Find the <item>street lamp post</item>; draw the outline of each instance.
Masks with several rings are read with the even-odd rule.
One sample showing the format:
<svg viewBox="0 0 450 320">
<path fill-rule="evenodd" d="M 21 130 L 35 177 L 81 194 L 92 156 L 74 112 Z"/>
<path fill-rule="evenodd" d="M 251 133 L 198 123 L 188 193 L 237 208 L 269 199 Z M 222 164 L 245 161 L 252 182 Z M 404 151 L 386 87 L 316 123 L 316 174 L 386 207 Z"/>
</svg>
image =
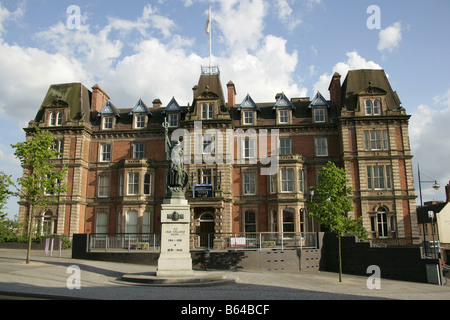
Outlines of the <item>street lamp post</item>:
<svg viewBox="0 0 450 320">
<path fill-rule="evenodd" d="M 423 239 L 425 255 L 427 257 L 428 253 L 426 241 L 425 226 L 425 214 L 423 208 L 423 202 L 421 184 L 424 183 L 433 183 L 432 189 L 437 190 L 441 187 L 440 186 L 436 180 L 432 181 L 421 181 L 420 165 L 418 165 L 418 173 L 419 185 L 420 203 L 421 207 L 420 208 L 422 220 L 423 224 L 422 223 L 423 231 Z"/>
<path fill-rule="evenodd" d="M 434 223 L 435 215 L 434 211 L 428 211 L 428 216 L 431 220 L 432 235 L 433 243 L 433 253 L 435 260 L 436 258 L 436 245 L 434 235 Z"/>
</svg>

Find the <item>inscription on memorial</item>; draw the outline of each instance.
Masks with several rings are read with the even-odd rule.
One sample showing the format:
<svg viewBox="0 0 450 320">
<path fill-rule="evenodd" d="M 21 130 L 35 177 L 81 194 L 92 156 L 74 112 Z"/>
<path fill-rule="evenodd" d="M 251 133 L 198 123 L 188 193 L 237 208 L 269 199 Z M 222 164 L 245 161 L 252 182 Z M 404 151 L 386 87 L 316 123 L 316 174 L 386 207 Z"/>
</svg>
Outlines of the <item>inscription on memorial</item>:
<svg viewBox="0 0 450 320">
<path fill-rule="evenodd" d="M 168 244 L 167 248 L 167 252 L 184 252 L 183 246 L 184 246 L 183 240 L 184 236 L 185 238 L 186 230 L 178 230 L 178 228 L 172 228 L 174 229 L 164 231 L 167 238 L 167 244 Z"/>
</svg>

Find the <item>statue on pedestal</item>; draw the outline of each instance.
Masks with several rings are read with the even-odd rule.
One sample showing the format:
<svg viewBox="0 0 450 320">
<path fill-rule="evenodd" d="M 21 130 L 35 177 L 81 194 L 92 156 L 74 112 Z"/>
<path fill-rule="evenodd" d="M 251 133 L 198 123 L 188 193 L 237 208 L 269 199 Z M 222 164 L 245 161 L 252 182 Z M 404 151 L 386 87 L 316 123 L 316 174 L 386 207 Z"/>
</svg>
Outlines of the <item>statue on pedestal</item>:
<svg viewBox="0 0 450 320">
<path fill-rule="evenodd" d="M 169 137 L 168 132 L 169 124 L 166 117 L 163 125 L 165 132 L 165 143 L 168 148 L 167 155 L 168 155 L 169 165 L 167 179 L 167 198 L 184 198 L 184 188 L 188 185 L 189 179 L 187 172 L 184 169 L 184 156 L 180 141 L 176 141 L 172 142 Z"/>
</svg>

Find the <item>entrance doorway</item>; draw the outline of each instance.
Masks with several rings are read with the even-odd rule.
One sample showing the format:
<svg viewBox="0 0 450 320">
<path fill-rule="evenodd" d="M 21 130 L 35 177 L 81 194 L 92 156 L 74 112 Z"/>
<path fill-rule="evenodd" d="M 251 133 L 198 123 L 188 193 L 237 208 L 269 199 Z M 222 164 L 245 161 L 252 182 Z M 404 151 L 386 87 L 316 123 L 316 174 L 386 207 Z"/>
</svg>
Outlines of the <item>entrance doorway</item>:
<svg viewBox="0 0 450 320">
<path fill-rule="evenodd" d="M 203 213 L 205 214 L 202 214 L 199 221 L 200 221 L 199 233 L 200 241 L 200 247 L 204 247 L 211 248 L 213 247 L 214 231 L 214 217 L 212 214 L 208 213 Z"/>
</svg>

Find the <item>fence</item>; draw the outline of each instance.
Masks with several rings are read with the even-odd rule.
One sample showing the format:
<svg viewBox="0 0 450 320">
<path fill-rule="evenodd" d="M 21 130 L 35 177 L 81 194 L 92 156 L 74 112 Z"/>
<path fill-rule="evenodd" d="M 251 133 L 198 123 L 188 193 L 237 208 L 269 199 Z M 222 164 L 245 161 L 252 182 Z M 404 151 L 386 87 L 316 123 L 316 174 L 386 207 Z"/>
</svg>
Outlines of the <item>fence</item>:
<svg viewBox="0 0 450 320">
<path fill-rule="evenodd" d="M 280 249 L 282 250 L 287 249 L 318 248 L 317 233 L 293 233 L 288 232 L 280 233 L 262 232 L 260 233 L 239 233 L 215 235 L 215 237 L 223 238 L 225 245 L 225 249 L 231 250 L 248 249 L 258 250 L 269 249 Z"/>
<path fill-rule="evenodd" d="M 247 233 L 205 234 L 197 235 L 194 243 L 194 247 L 199 248 L 228 250 L 242 250 L 287 249 L 301 249 L 306 248 L 313 249 L 318 248 L 318 244 L 317 233 L 279 233 L 261 232 L 259 233 Z M 89 251 L 94 252 L 105 251 L 103 252 L 120 251 L 135 251 L 160 252 L 160 234 L 89 234 Z"/>
<path fill-rule="evenodd" d="M 160 248 L 160 235 L 154 234 L 89 234 L 89 251 L 103 251 L 107 252 L 114 251 L 123 251 L 125 250 L 129 252 L 132 250 L 138 250 L 152 252 L 159 252 Z"/>
</svg>

